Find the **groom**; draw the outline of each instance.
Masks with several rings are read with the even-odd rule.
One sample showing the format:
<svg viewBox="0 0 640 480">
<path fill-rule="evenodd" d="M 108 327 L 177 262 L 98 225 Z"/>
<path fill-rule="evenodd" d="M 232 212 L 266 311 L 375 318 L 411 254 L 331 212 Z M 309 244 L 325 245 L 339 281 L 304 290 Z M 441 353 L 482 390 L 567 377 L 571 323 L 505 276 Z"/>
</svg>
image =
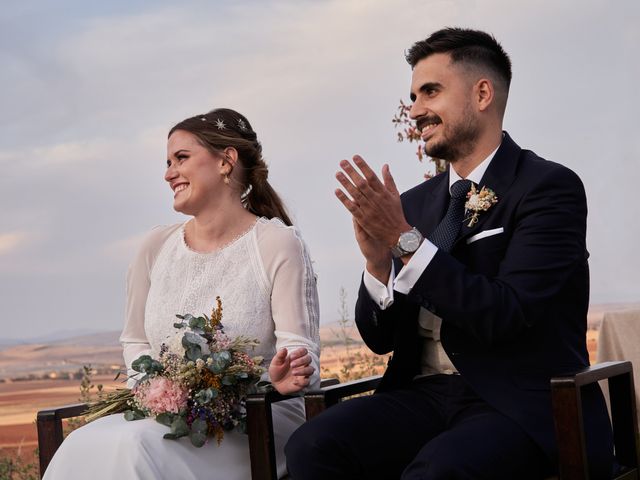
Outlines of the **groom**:
<svg viewBox="0 0 640 480">
<path fill-rule="evenodd" d="M 367 262 L 356 307 L 356 323 L 366 344 L 376 353 L 394 352 L 378 390 L 373 396 L 353 399 L 331 408 L 298 429 L 286 447 L 289 471 L 294 480 L 331 479 L 540 479 L 557 472 L 557 447 L 554 436 L 549 383 L 551 376 L 589 365 L 585 339 L 589 281 L 585 237 L 587 207 L 583 185 L 574 172 L 520 148 L 502 128 L 511 77 L 510 59 L 492 35 L 470 29 L 446 28 L 413 45 L 406 57 L 412 68 L 411 112 L 429 155 L 449 161 L 449 170 L 399 195 L 387 165 L 383 167 L 381 181 L 359 155 L 342 163 L 337 178 L 343 188 L 335 193 L 353 217 L 356 240 Z M 610 426 L 602 396 L 597 386 L 582 395 L 592 478 L 610 478 L 613 456 Z"/>
</svg>

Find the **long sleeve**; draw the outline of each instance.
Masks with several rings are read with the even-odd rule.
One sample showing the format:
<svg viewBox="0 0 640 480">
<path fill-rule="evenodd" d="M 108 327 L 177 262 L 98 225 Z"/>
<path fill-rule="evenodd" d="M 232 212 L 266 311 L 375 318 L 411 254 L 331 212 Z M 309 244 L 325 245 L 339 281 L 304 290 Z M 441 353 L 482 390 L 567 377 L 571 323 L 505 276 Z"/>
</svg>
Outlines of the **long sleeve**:
<svg viewBox="0 0 640 480">
<path fill-rule="evenodd" d="M 145 310 L 150 284 L 150 274 L 157 255 L 169 234 L 175 230 L 176 226 L 169 227 L 156 227 L 147 235 L 140 249 L 129 266 L 126 279 L 126 293 L 125 324 L 119 340 L 123 348 L 123 356 L 128 375 L 135 373 L 131 369 L 132 362 L 141 355 L 149 354 L 151 350 L 145 330 Z"/>
<path fill-rule="evenodd" d="M 310 387 L 316 387 L 319 383 L 319 304 L 316 283 L 311 261 L 305 245 L 297 230 L 293 227 L 270 223 L 264 226 L 264 232 L 259 237 L 259 251 L 262 258 L 266 275 L 271 285 L 271 308 L 275 329 L 276 349 L 286 348 L 291 351 L 302 346 L 309 351 L 315 371 L 311 379 Z"/>
</svg>

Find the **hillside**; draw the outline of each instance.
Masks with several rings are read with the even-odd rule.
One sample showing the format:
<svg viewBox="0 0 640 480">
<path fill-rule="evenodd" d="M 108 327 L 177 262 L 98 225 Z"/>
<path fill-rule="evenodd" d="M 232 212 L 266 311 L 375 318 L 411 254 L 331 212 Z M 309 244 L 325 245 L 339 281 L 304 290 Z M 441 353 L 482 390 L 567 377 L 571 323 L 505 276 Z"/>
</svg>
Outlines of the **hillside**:
<svg viewBox="0 0 640 480">
<path fill-rule="evenodd" d="M 60 339 L 61 334 L 54 335 L 47 341 L 44 337 L 41 341 L 0 347 L 0 379 L 45 377 L 56 378 L 72 376 L 85 365 L 91 364 L 93 368 L 105 373 L 120 369 L 122 364 L 122 352 L 118 340 L 119 332 L 114 331 L 70 336 Z M 347 341 L 350 355 L 356 352 L 367 353 L 356 327 L 352 324 L 343 329 L 337 321 L 321 325 L 320 331 L 323 365 L 332 367 L 339 365 L 346 352 Z M 606 304 L 591 306 L 588 317 L 588 322 L 590 330 L 589 343 L 590 354 L 595 354 L 595 343 L 597 339 L 597 331 L 605 312 L 633 308 L 638 308 L 638 304 Z"/>
</svg>

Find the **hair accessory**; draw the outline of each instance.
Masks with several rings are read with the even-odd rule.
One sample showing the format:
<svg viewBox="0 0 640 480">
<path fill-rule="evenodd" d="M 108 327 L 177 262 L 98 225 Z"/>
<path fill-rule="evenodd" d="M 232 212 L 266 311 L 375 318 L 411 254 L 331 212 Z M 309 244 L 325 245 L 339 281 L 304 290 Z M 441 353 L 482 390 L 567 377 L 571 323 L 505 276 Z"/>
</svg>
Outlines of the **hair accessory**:
<svg viewBox="0 0 640 480">
<path fill-rule="evenodd" d="M 215 123 L 216 127 L 220 130 L 226 129 L 226 126 L 223 120 L 219 118 L 217 118 Z"/>
<path fill-rule="evenodd" d="M 203 116 L 199 118 L 201 119 L 199 120 L 203 121 L 207 121 L 207 118 L 204 116 Z"/>
<path fill-rule="evenodd" d="M 240 130 L 245 131 L 247 130 L 246 124 L 243 119 L 238 119 L 238 125 L 240 129 Z"/>
</svg>

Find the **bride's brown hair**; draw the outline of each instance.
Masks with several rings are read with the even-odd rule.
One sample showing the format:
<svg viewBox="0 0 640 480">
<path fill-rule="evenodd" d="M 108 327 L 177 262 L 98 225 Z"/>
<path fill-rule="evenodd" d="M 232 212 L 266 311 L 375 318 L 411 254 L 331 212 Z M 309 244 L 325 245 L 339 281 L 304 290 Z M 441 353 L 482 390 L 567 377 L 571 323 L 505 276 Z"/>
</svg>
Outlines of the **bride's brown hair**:
<svg viewBox="0 0 640 480">
<path fill-rule="evenodd" d="M 224 108 L 219 108 L 203 114 L 188 118 L 175 125 L 169 132 L 168 137 L 177 130 L 187 131 L 195 136 L 202 145 L 215 155 L 223 155 L 224 148 L 231 147 L 235 148 L 245 173 L 241 179 L 243 195 L 242 200 L 247 210 L 256 215 L 269 218 L 278 217 L 287 225 L 292 225 L 283 203 L 268 181 L 268 168 L 262 156 L 262 147 L 247 118 L 232 109 Z"/>
</svg>

